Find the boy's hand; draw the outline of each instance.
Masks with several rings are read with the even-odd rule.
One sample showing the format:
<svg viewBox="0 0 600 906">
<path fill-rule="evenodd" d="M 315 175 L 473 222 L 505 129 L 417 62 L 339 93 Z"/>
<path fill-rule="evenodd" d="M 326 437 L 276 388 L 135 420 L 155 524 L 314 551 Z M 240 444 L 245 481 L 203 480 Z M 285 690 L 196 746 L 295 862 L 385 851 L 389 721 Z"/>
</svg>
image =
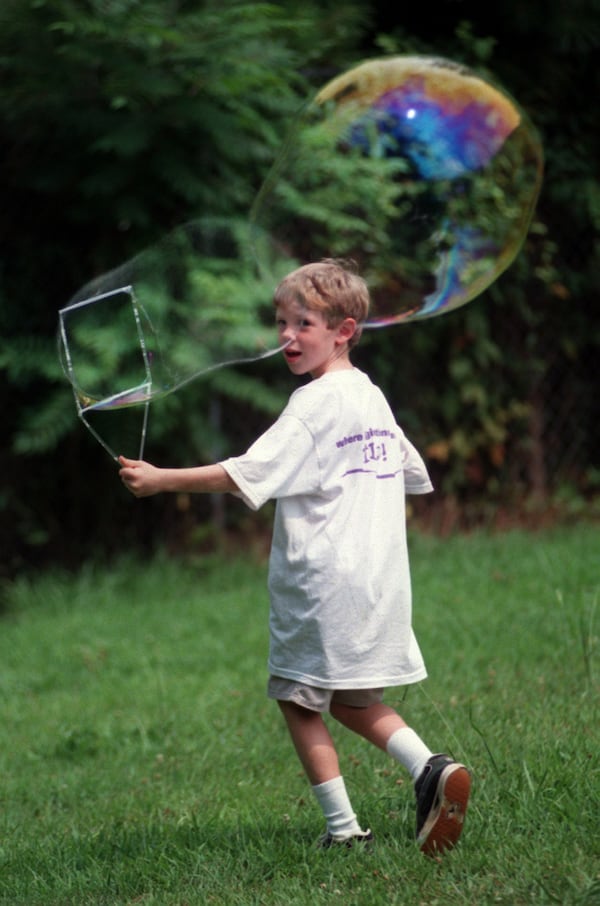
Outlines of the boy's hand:
<svg viewBox="0 0 600 906">
<path fill-rule="evenodd" d="M 131 460 L 121 455 L 118 460 L 121 465 L 119 472 L 120 477 L 125 487 L 136 497 L 142 497 L 154 495 L 162 490 L 161 485 L 160 478 L 162 470 L 142 460 Z"/>
</svg>

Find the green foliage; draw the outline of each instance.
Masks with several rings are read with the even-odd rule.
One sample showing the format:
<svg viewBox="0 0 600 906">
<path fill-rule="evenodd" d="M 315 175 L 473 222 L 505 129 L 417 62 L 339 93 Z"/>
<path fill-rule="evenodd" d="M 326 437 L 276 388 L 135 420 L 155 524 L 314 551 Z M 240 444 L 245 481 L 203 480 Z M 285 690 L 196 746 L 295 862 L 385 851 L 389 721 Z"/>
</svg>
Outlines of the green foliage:
<svg viewBox="0 0 600 906">
<path fill-rule="evenodd" d="M 598 133 L 593 99 L 598 93 L 597 51 L 600 41 L 595 0 L 531 2 L 441 4 L 432 20 L 426 7 L 391 8 L 385 3 L 286 2 L 117 0 L 4 0 L 0 5 L 0 159 L 4 181 L 0 224 L 0 402 L 3 425 L 0 547 L 10 572 L 33 557 L 32 540 L 51 557 L 76 556 L 75 547 L 112 546 L 115 521 L 148 544 L 150 520 L 131 520 L 124 501 L 114 499 L 114 470 L 77 424 L 70 390 L 56 362 L 56 313 L 86 282 L 131 259 L 178 225 L 203 216 L 239 219 L 247 212 L 303 101 L 341 68 L 380 53 L 426 53 L 450 57 L 489 73 L 515 96 L 541 132 L 546 161 L 544 187 L 527 242 L 515 263 L 483 297 L 449 319 L 363 338 L 357 359 L 385 389 L 406 428 L 431 461 L 439 492 L 498 501 L 512 488 L 522 497 L 534 486 L 548 494 L 555 482 L 591 494 L 599 445 L 593 376 L 600 336 L 597 313 L 600 284 Z M 200 452 L 242 449 L 273 414 L 291 385 L 275 366 L 265 361 L 254 371 L 221 372 L 157 406 L 152 415 L 153 457 L 187 463 Z M 344 229 L 350 224 L 355 246 L 369 244 L 360 205 L 373 193 L 372 181 L 356 169 L 336 171 L 309 196 L 289 197 L 290 220 L 312 254 L 348 251 L 337 227 L 324 213 L 337 182 L 344 186 Z M 245 294 L 250 282 L 233 272 L 225 279 L 206 272 L 194 276 L 199 290 Z M 388 196 L 377 190 L 376 229 L 385 230 Z M 577 440 L 581 451 L 577 463 L 559 455 Z M 216 422 L 210 411 L 213 391 L 226 411 Z M 93 530 L 80 531 L 84 514 L 94 513 Z M 108 335 L 103 354 L 113 353 L 116 337 Z M 375 285 L 381 276 L 375 267 L 368 276 Z M 507 196 L 483 200 L 503 205 Z"/>
<path fill-rule="evenodd" d="M 13 438 L 13 451 L 17 455 L 45 454 L 49 449 L 53 449 L 64 435 L 72 428 L 72 404 L 70 400 L 66 406 L 65 394 L 57 390 L 52 396 L 48 397 L 44 406 L 39 408 L 25 410 L 21 423 Z"/>
<path fill-rule="evenodd" d="M 361 15 L 350 5 L 341 14 L 335 4 L 305 3 L 300 15 L 293 4 L 221 2 L 167 4 L 156 0 L 85 0 L 8 0 L 0 6 L 0 156 L 3 178 L 3 215 L 0 221 L 0 332 L 2 336 L 0 400 L 5 418 L 5 441 L 0 456 L 5 487 L 0 494 L 6 564 L 20 561 L 27 548 L 8 526 L 48 524 L 44 537 L 58 539 L 53 513 L 61 510 L 68 526 L 81 510 L 97 509 L 100 466 L 94 483 L 76 480 L 74 462 L 88 448 L 76 420 L 70 391 L 57 366 L 55 335 L 57 313 L 83 284 L 135 255 L 174 227 L 195 217 L 245 215 L 291 117 L 308 90 L 302 68 L 322 54 L 342 54 L 359 32 Z M 210 434 L 207 387 L 197 390 L 197 436 Z M 38 455 L 35 474 L 46 473 L 46 494 L 30 480 L 30 465 L 24 456 Z M 178 420 L 176 431 L 182 447 L 190 450 L 189 417 Z M 159 411 L 153 423 L 159 450 L 163 424 L 173 430 L 169 415 Z M 100 353 L 114 364 L 115 333 L 104 336 Z M 254 395 L 254 406 L 273 405 L 267 391 Z M 63 498 L 81 497 L 74 507 L 64 508 Z M 71 462 L 60 488 L 56 479 Z M 96 530 L 106 522 L 95 517 Z"/>
<path fill-rule="evenodd" d="M 248 166 L 269 147 L 263 98 L 267 97 L 270 115 L 276 112 L 277 94 L 265 92 L 269 80 L 280 94 L 280 111 L 289 109 L 289 91 L 284 80 L 277 84 L 276 73 L 288 76 L 295 57 L 277 37 L 285 28 L 285 19 L 274 6 L 230 2 L 214 7 L 174 9 L 157 2 L 109 4 L 102 2 L 75 3 L 57 0 L 38 4 L 5 4 L 3 19 L 3 39 L 11 54 L 4 57 L 2 91 L 8 109 L 7 126 L 27 121 L 30 127 L 25 149 L 31 156 L 37 137 L 49 136 L 48 126 L 52 123 L 51 142 L 64 151 L 60 162 L 37 161 L 31 172 L 16 157 L 19 145 L 13 146 L 13 166 L 44 194 L 77 185 L 72 201 L 81 205 L 71 213 L 83 215 L 90 200 L 99 208 L 109 201 L 111 222 L 148 226 L 148 200 L 135 189 L 147 179 L 154 193 L 173 210 L 182 202 L 187 213 L 194 204 L 200 211 L 213 193 L 207 175 L 221 186 L 221 213 L 236 207 L 245 184 L 236 177 L 236 162 Z"/>
<path fill-rule="evenodd" d="M 402 27 L 392 22 L 384 42 L 386 52 L 431 52 L 466 62 L 507 89 L 519 102 L 540 132 L 546 163 L 543 189 L 524 249 L 509 270 L 468 309 L 455 313 L 447 322 L 413 327 L 410 340 L 397 331 L 395 337 L 370 338 L 363 357 L 374 366 L 379 355 L 396 355 L 392 366 L 381 371 L 383 383 L 405 419 L 433 456 L 438 488 L 467 497 L 485 492 L 487 501 L 550 491 L 558 470 L 570 468 L 575 484 L 588 489 L 592 479 L 597 433 L 593 414 L 595 389 L 589 364 L 595 360 L 600 342 L 600 323 L 596 315 L 600 285 L 595 203 L 598 186 L 598 131 L 593 125 L 589 91 L 598 86 L 598 70 L 592 58 L 600 43 L 595 3 L 584 1 L 566 10 L 561 4 L 508 4 L 485 11 L 471 3 L 461 5 L 461 23 L 452 22 L 451 9 L 442 9 L 436 23 L 424 24 L 417 10 L 404 17 Z M 583 437 L 577 467 L 564 452 L 573 436 Z M 532 29 L 535 18 L 543 19 L 544 42 Z M 570 415 L 563 411 L 569 398 Z"/>
</svg>

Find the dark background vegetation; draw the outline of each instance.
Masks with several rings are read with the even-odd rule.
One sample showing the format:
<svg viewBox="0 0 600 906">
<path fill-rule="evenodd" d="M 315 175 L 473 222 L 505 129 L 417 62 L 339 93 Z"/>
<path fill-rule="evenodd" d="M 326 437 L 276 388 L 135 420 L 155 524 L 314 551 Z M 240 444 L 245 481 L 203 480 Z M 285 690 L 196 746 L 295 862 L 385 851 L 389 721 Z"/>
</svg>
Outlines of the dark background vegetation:
<svg viewBox="0 0 600 906">
<path fill-rule="evenodd" d="M 448 57 L 493 75 L 520 104 L 539 130 L 545 153 L 545 181 L 529 236 L 514 265 L 479 299 L 448 317 L 370 335 L 359 348 L 357 360 L 382 385 L 407 432 L 426 455 L 439 492 L 419 515 L 437 529 L 583 516 L 593 510 L 600 480 L 598 445 L 600 134 L 598 127 L 600 4 L 595 0 L 505 0 L 500 5 L 460 0 L 393 5 L 383 2 L 255 3 L 146 0 L 3 0 L 0 10 L 0 155 L 3 191 L 0 218 L 0 397 L 3 437 L 0 453 L 0 577 L 52 562 L 72 566 L 87 558 L 164 544 L 200 549 L 233 530 L 249 544 L 259 537 L 263 516 L 248 518 L 240 504 L 182 497 L 135 502 L 118 484 L 114 463 L 77 422 L 71 394 L 56 355 L 57 312 L 85 282 L 131 257 L 176 226 L 203 213 L 235 218 L 246 215 L 300 103 L 337 72 L 372 55 L 423 52 Z M 200 381 L 155 409 L 147 457 L 160 464 L 184 465 L 240 451 L 267 425 L 295 385 L 279 362 L 270 361 Z"/>
</svg>

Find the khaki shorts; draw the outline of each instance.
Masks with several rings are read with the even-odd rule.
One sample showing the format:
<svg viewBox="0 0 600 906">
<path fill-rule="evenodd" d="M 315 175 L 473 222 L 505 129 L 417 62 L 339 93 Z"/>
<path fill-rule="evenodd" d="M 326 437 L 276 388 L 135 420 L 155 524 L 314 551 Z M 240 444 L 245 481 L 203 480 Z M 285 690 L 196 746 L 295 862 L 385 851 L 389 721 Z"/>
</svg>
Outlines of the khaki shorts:
<svg viewBox="0 0 600 906">
<path fill-rule="evenodd" d="M 332 703 L 338 703 L 357 708 L 366 708 L 383 700 L 384 688 L 362 689 L 346 689 L 342 690 L 326 689 L 311 686 L 292 680 L 276 676 L 270 676 L 267 689 L 268 697 L 281 701 L 290 701 L 309 710 L 320 712 L 329 712 Z"/>
</svg>

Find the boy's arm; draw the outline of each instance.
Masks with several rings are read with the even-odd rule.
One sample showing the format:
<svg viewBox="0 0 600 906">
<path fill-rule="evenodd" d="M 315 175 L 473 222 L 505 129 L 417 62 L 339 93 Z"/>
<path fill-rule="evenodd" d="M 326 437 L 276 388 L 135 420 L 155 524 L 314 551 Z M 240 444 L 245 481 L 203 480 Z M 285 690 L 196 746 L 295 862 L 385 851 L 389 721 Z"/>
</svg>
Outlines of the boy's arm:
<svg viewBox="0 0 600 906">
<path fill-rule="evenodd" d="M 401 435 L 401 441 L 404 452 L 404 474 L 406 494 L 416 495 L 429 493 L 433 491 L 433 487 L 424 462 L 421 456 L 411 442 L 403 435 Z"/>
<path fill-rule="evenodd" d="M 121 466 L 119 474 L 124 485 L 135 497 L 144 497 L 163 492 L 214 493 L 238 492 L 238 487 L 223 467 L 219 464 L 187 468 L 171 469 L 158 468 L 142 460 L 131 460 L 121 456 L 119 460 Z"/>
</svg>

